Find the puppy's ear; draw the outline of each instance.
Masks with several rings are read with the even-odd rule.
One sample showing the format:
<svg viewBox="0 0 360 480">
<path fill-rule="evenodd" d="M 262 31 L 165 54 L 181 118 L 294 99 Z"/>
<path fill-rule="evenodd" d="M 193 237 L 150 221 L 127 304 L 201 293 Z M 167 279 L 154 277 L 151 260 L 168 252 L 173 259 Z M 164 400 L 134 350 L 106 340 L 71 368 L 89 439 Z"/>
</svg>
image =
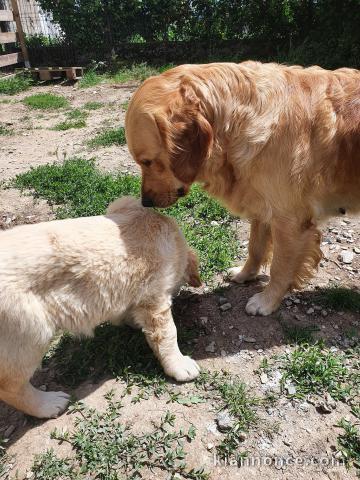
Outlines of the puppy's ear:
<svg viewBox="0 0 360 480">
<path fill-rule="evenodd" d="M 169 120 L 169 144 L 171 168 L 175 176 L 181 181 L 185 183 L 190 184 L 194 181 L 199 170 L 206 159 L 210 156 L 213 143 L 213 131 L 210 124 L 201 112 L 200 101 L 195 92 L 190 82 L 185 79 L 182 82 L 179 91 L 179 96 L 173 106 Z"/>
<path fill-rule="evenodd" d="M 186 271 L 186 280 L 189 285 L 193 287 L 200 287 L 202 284 L 200 277 L 199 270 L 199 262 L 197 256 L 193 250 L 189 249 L 188 252 L 187 264 Z"/>
</svg>

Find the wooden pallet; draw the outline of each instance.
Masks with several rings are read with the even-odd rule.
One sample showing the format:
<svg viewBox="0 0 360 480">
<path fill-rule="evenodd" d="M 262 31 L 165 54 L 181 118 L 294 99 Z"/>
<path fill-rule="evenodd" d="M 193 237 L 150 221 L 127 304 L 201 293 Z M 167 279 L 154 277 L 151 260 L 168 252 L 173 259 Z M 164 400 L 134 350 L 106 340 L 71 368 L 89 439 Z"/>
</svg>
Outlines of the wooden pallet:
<svg viewBox="0 0 360 480">
<path fill-rule="evenodd" d="M 83 77 L 83 67 L 39 67 L 37 68 L 31 68 L 17 69 L 26 72 L 27 72 L 38 77 L 42 81 L 48 81 L 57 79 L 62 78 L 66 78 L 69 80 L 77 80 Z"/>
<path fill-rule="evenodd" d="M 7 44 L 11 44 L 19 42 L 21 48 L 21 52 L 8 53 L 0 55 L 0 68 L 14 65 L 20 62 L 24 62 L 26 67 L 30 67 L 29 58 L 22 26 L 18 7 L 17 0 L 11 0 L 12 10 L 8 10 L 0 9 L 0 22 L 16 22 L 16 32 L 3 32 L 0 27 L 0 44 L 6 45 Z"/>
</svg>

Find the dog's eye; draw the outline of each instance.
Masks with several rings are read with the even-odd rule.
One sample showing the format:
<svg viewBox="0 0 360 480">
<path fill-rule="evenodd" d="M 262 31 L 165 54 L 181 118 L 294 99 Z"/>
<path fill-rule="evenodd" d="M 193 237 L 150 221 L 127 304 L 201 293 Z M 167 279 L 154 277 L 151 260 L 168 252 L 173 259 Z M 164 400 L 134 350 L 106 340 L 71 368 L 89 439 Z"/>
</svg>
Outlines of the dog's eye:
<svg viewBox="0 0 360 480">
<path fill-rule="evenodd" d="M 150 160 L 145 160 L 141 163 L 145 166 L 148 167 L 152 164 L 152 161 Z"/>
</svg>

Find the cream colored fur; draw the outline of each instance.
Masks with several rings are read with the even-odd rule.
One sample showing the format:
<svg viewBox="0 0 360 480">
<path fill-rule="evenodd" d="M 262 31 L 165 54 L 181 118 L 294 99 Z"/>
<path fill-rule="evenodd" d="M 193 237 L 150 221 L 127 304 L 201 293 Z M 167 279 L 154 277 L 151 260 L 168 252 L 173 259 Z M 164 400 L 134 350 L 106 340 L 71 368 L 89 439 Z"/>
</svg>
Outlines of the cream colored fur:
<svg viewBox="0 0 360 480">
<path fill-rule="evenodd" d="M 29 414 L 38 417 L 53 417 L 65 410 L 70 396 L 62 392 L 41 392 L 28 383 L 57 330 L 64 330 L 80 335 L 91 335 L 95 326 L 107 321 L 117 324 L 130 315 L 137 326 L 142 328 L 148 342 L 167 374 L 179 381 L 189 381 L 200 373 L 197 364 L 190 358 L 182 355 L 177 344 L 177 334 L 171 311 L 171 296 L 186 280 L 195 285 L 199 283 L 196 260 L 174 221 L 151 210 L 143 208 L 137 199 L 125 197 L 111 204 L 106 216 L 102 216 L 55 221 L 19 227 L 0 233 L 0 399 Z"/>
</svg>

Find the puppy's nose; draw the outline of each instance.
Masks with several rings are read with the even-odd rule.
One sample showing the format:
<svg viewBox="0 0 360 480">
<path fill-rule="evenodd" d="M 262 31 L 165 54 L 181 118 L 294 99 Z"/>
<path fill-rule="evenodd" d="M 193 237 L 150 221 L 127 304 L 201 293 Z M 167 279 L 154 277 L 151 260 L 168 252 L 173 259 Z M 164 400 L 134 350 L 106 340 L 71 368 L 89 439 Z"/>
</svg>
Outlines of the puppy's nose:
<svg viewBox="0 0 360 480">
<path fill-rule="evenodd" d="M 144 197 L 143 195 L 142 200 L 142 206 L 145 207 L 153 207 L 154 205 L 154 203 L 152 199 L 148 197 Z"/>
</svg>

